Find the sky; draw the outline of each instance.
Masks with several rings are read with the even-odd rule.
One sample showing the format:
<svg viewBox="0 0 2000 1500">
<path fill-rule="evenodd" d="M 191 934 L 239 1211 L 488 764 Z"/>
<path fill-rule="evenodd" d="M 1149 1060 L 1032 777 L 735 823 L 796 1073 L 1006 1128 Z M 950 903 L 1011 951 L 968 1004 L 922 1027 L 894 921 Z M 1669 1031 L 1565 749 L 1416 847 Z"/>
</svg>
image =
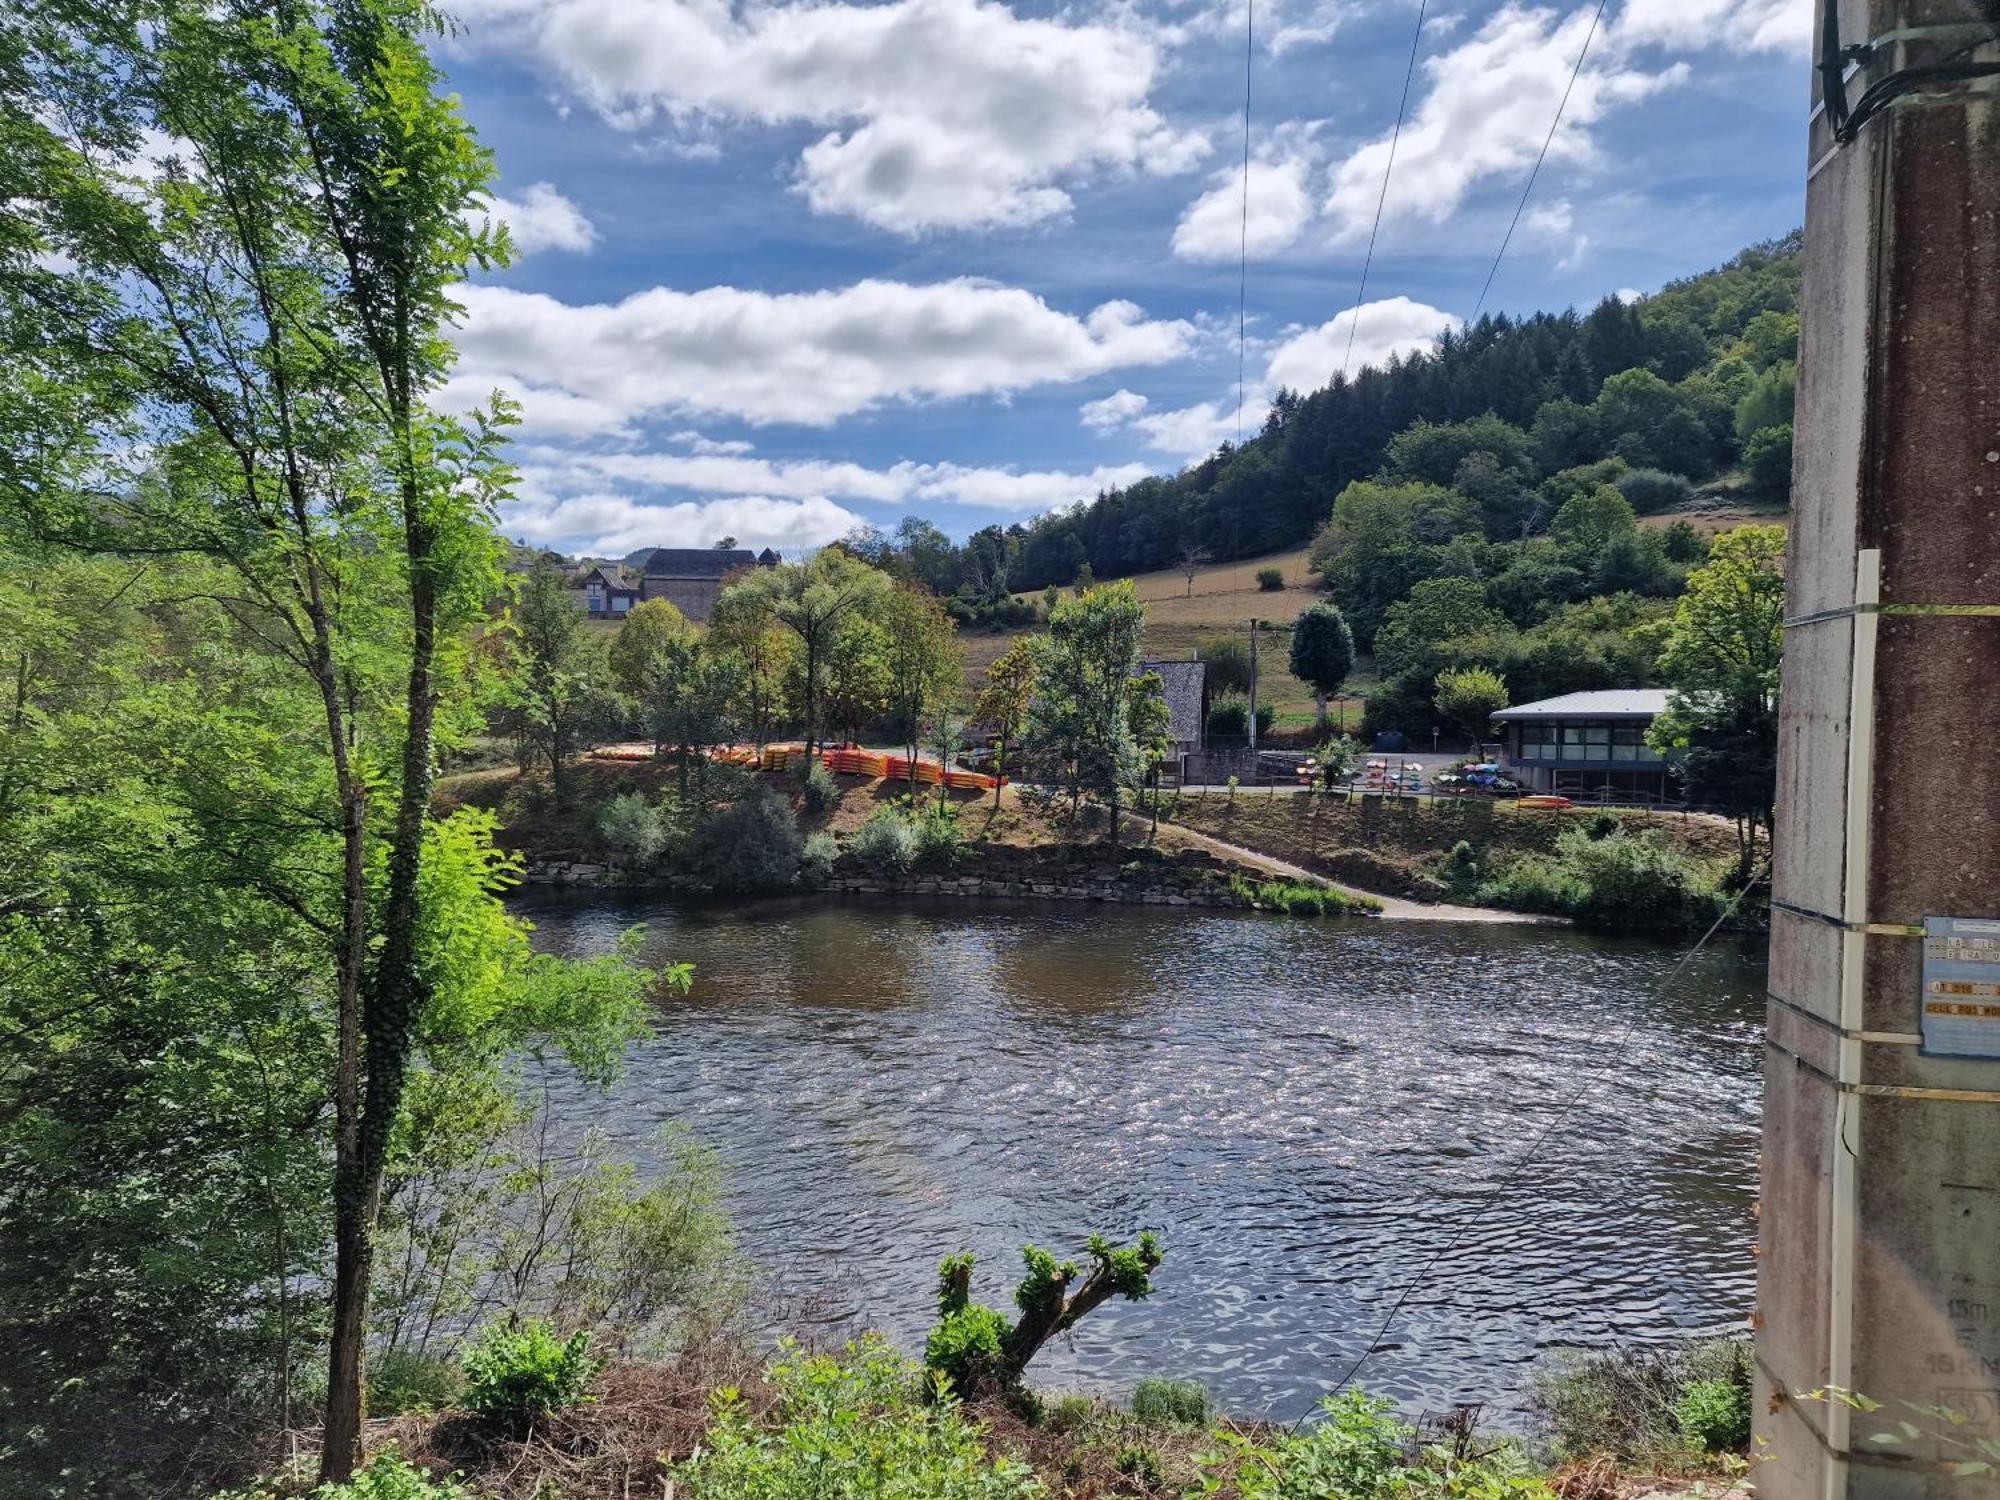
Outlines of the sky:
<svg viewBox="0 0 2000 1500">
<path fill-rule="evenodd" d="M 1810 0 L 1609 0 L 1564 6 L 1433 0 L 1399 0 L 1147 0 L 1082 0 L 1070 5 L 963 0 L 735 4 L 719 0 L 455 0 L 458 31 L 438 46 L 451 86 L 499 166 L 488 217 L 508 224 L 517 258 L 461 288 L 460 363 L 446 398 L 461 408 L 503 389 L 522 404 L 519 491 L 501 518 L 510 536 L 582 554 L 736 541 L 797 553 L 865 524 L 923 515 L 955 537 L 1089 499 L 1098 489 L 1178 469 L 1259 424 L 1271 394 L 1413 349 L 1470 316 L 1545 139 L 1548 153 L 1485 306 L 1525 313 L 1653 290 L 1801 222 Z M 1383 186 L 1414 35 L 1419 40 L 1407 111 Z M 1590 46 L 1553 138 L 1549 128 L 1588 34 Z M 1247 214 L 1243 198 L 1245 71 L 1251 96 Z M 1356 298 L 1379 202 L 1381 215 L 1364 302 Z"/>
</svg>

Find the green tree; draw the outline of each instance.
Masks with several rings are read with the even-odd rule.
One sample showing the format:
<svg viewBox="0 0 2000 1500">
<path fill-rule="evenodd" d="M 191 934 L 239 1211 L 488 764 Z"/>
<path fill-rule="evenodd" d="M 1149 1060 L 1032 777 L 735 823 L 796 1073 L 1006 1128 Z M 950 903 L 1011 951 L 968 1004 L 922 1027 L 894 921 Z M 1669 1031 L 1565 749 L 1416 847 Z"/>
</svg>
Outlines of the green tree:
<svg viewBox="0 0 2000 1500">
<path fill-rule="evenodd" d="M 1690 798 L 1720 807 L 1737 819 L 1739 841 L 1738 879 L 1749 877 L 1761 831 L 1769 828 L 1775 791 L 1777 703 L 1783 644 L 1785 530 L 1776 526 L 1743 526 L 1716 536 L 1707 562 L 1693 571 L 1666 630 L 1659 668 L 1672 688 L 1668 710 L 1655 720 L 1649 735 L 1657 749 L 1679 753 Z"/>
<path fill-rule="evenodd" d="M 769 622 L 789 633 L 796 645 L 794 671 L 807 756 L 811 756 L 823 741 L 829 668 L 842 646 L 842 635 L 857 619 L 865 620 L 882 608 L 892 585 L 886 575 L 837 547 L 828 547 L 808 562 L 751 570 L 723 591 L 729 614 L 749 622 Z M 850 661 L 855 657 L 851 638 L 846 653 Z"/>
<path fill-rule="evenodd" d="M 1214 635 L 1203 638 L 1197 646 L 1197 655 L 1204 664 L 1206 683 L 1211 693 L 1216 695 L 1247 694 L 1250 683 L 1250 663 L 1248 646 L 1243 638 L 1237 635 Z"/>
<path fill-rule="evenodd" d="M 1018 636 L 990 667 L 972 713 L 975 721 L 991 729 L 995 739 L 995 809 L 999 809 L 1001 798 L 1000 778 L 1004 778 L 1008 749 L 1019 737 L 1026 724 L 1035 690 L 1036 656 L 1031 637 Z"/>
<path fill-rule="evenodd" d="M 1793 432 L 1791 423 L 1761 428 L 1751 434 L 1744 446 L 1744 468 L 1752 486 L 1761 494 L 1769 498 L 1789 501 L 1792 485 L 1793 453 Z"/>
<path fill-rule="evenodd" d="M 1551 537 L 1573 550 L 1574 555 L 1586 560 L 1594 558 L 1612 538 L 1634 531 L 1637 523 L 1633 506 L 1614 485 L 1602 485 L 1565 501 L 1550 522 L 1549 531 Z"/>
<path fill-rule="evenodd" d="M 1435 679 L 1433 703 L 1438 716 L 1447 724 L 1465 734 L 1475 745 L 1491 733 L 1491 716 L 1509 705 L 1508 689 L 1502 678 L 1485 667 L 1474 667 L 1441 671 Z"/>
<path fill-rule="evenodd" d="M 1346 616 L 1358 643 L 1371 644 L 1390 607 L 1433 571 L 1435 549 L 1457 535 L 1477 529 L 1478 521 L 1473 501 L 1457 492 L 1426 484 L 1391 485 L 1360 480 L 1341 491 L 1329 521 L 1316 536 L 1309 556 Z"/>
<path fill-rule="evenodd" d="M 654 658 L 667 643 L 688 633 L 689 625 L 681 611 L 668 599 L 643 600 L 631 609 L 621 623 L 609 649 L 609 668 L 618 688 L 630 699 L 640 701 L 649 697 L 648 678 Z"/>
<path fill-rule="evenodd" d="M 642 708 L 655 746 L 677 764 L 681 795 L 688 795 L 692 776 L 706 772 L 713 749 L 731 742 L 739 730 L 734 707 L 740 701 L 743 672 L 739 659 L 688 632 L 666 636 L 649 658 L 642 677 Z"/>
<path fill-rule="evenodd" d="M 1747 444 L 1755 434 L 1768 428 L 1788 427 L 1793 423 L 1797 367 L 1788 361 L 1775 364 L 1762 371 L 1736 404 L 1734 410 L 1734 426 L 1739 441 Z"/>
<path fill-rule="evenodd" d="M 1327 701 L 1338 694 L 1354 664 L 1353 635 L 1337 605 L 1321 601 L 1302 611 L 1293 624 L 1289 666 L 1292 675 L 1314 689 L 1318 720 L 1323 727 L 1328 721 Z"/>
<path fill-rule="evenodd" d="M 1377 669 L 1385 678 L 1413 671 L 1433 676 L 1438 668 L 1436 659 L 1442 647 L 1454 639 L 1506 633 L 1508 623 L 1488 602 L 1485 586 L 1467 578 L 1438 578 L 1421 581 L 1406 598 L 1390 606 L 1376 641 L 1375 660 Z"/>
<path fill-rule="evenodd" d="M 905 584 L 893 589 L 881 603 L 889 707 L 902 726 L 905 746 L 911 763 L 910 784 L 913 792 L 916 784 L 915 766 L 920 739 L 935 713 L 959 700 L 963 685 L 963 670 L 956 643 L 956 627 L 936 596 L 922 586 Z"/>
<path fill-rule="evenodd" d="M 1035 695 L 1029 710 L 1028 744 L 1048 764 L 1048 777 L 1069 791 L 1073 810 L 1086 795 L 1103 799 L 1109 810 L 1108 840 L 1118 842 L 1121 794 L 1138 782 L 1141 758 L 1132 731 L 1131 701 L 1143 691 L 1135 674 L 1139 661 L 1145 613 L 1129 580 L 1090 588 L 1079 598 L 1061 602 L 1051 616 L 1047 633 L 1033 640 Z"/>
<path fill-rule="evenodd" d="M 569 806 L 572 791 L 569 772 L 575 760 L 610 716 L 612 688 L 606 650 L 602 639 L 590 631 L 577 606 L 562 564 L 550 554 L 541 554 L 521 581 L 512 619 L 515 732 L 526 750 L 548 768 L 552 796 L 559 807 Z"/>
<path fill-rule="evenodd" d="M 8 427 L 8 502 L 28 532 L 91 551 L 210 559 L 223 571 L 200 578 L 228 620 L 310 683 L 313 732 L 313 759 L 290 768 L 289 828 L 335 829 L 334 846 L 288 860 L 264 847 L 269 899 L 285 892 L 321 939 L 323 964 L 290 975 L 329 1004 L 334 1254 L 323 1473 L 344 1478 L 358 1453 L 366 1311 L 383 1175 L 409 1072 L 439 1007 L 474 1004 L 508 1015 L 509 996 L 494 992 L 519 960 L 493 893 L 497 875 L 431 810 L 439 736 L 457 733 L 455 689 L 471 677 L 469 639 L 496 587 L 501 549 L 491 515 L 510 478 L 500 453 L 504 406 L 462 421 L 433 411 L 453 355 L 444 328 L 468 268 L 505 258 L 505 234 L 468 228 L 492 167 L 438 84 L 426 39 L 432 14 L 413 0 L 360 0 L 255 13 L 171 2 L 128 24 L 72 5 L 36 8 L 0 40 L 8 209 L 4 314 L 11 391 L 35 390 L 39 427 Z M 88 449 L 89 485 L 67 487 L 38 441 L 68 418 L 61 454 Z M 448 944 L 439 914 L 455 905 L 482 916 Z M 475 948 L 499 943 L 502 963 L 464 968 Z"/>
</svg>

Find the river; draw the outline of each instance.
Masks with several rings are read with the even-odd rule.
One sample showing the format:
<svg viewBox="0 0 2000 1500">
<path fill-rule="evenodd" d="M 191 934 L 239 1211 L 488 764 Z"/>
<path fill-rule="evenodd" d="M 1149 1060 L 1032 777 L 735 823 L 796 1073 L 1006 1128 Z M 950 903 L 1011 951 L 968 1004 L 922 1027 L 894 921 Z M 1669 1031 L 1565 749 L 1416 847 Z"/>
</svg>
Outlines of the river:
<svg viewBox="0 0 2000 1500">
<path fill-rule="evenodd" d="M 534 894 L 518 903 L 552 951 L 601 952 L 628 925 L 646 923 L 648 955 L 695 964 L 693 992 L 662 1004 L 658 1029 L 608 1095 L 555 1079 L 564 1122 L 596 1125 L 642 1159 L 659 1125 L 679 1120 L 722 1154 L 745 1247 L 795 1292 L 920 1349 L 941 1254 L 977 1251 L 976 1296 L 1007 1307 L 1024 1240 L 1075 1253 L 1088 1233 L 1160 1232 L 1168 1252 L 1150 1301 L 1106 1306 L 1033 1366 L 1036 1383 L 1118 1391 L 1149 1372 L 1203 1381 L 1227 1411 L 1292 1417 L 1369 1346 L 1396 1296 L 1432 1258 L 1359 1380 L 1415 1408 L 1481 1400 L 1502 1421 L 1518 1411 L 1527 1369 L 1546 1348 L 1741 1329 L 1750 1307 L 1762 1000 L 1761 944 L 1712 947 L 1661 993 L 1677 954 L 1658 945 L 1538 928 L 1277 918 L 1245 913 L 1002 901 L 879 904 L 821 898 L 720 906 Z M 1522 1149 L 1552 1125 L 1529 1166 L 1515 1169 Z M 1482 1214 L 1491 1183 L 1518 1174 Z"/>
</svg>

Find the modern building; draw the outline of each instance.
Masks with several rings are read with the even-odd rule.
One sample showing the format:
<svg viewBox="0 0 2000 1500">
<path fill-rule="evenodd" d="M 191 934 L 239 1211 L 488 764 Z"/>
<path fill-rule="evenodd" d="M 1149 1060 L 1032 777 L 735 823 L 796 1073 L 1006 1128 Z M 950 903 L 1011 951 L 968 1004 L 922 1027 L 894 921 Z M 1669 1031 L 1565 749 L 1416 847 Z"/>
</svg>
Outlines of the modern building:
<svg viewBox="0 0 2000 1500">
<path fill-rule="evenodd" d="M 675 605 L 690 622 L 704 623 L 711 617 L 727 577 L 752 566 L 777 566 L 780 555 L 768 548 L 759 554 L 743 548 L 652 548 L 634 554 L 623 564 L 595 564 L 572 583 L 581 593 L 581 605 L 591 618 L 620 618 L 639 601 L 662 598 Z"/>
<path fill-rule="evenodd" d="M 1520 783 L 1538 793 L 1605 797 L 1618 800 L 1677 801 L 1680 795 L 1670 761 L 1647 745 L 1647 732 L 1654 719 L 1667 708 L 1668 693 L 1665 689 L 1617 689 L 1578 692 L 1504 709 L 1492 715 L 1502 737 L 1504 768 Z"/>
</svg>

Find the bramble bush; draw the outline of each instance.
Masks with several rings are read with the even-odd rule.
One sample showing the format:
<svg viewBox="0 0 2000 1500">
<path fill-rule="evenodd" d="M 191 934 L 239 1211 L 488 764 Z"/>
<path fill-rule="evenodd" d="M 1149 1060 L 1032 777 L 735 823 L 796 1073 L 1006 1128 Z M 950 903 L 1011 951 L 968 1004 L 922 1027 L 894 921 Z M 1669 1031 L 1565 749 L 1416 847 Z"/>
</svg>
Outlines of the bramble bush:
<svg viewBox="0 0 2000 1500">
<path fill-rule="evenodd" d="M 779 1395 L 761 1423 L 733 1388 L 715 1392 L 712 1422 L 696 1455 L 677 1467 L 674 1479 L 689 1500 L 798 1500 L 802 1496 L 905 1496 L 936 1500 L 1029 1500 L 1042 1491 L 1025 1464 L 986 1455 L 978 1434 L 949 1388 L 926 1388 L 920 1371 L 875 1335 L 868 1335 L 838 1355 L 808 1355 L 789 1345 L 766 1374 Z"/>
<path fill-rule="evenodd" d="M 1302 1431 L 1270 1437 L 1224 1429 L 1217 1432 L 1218 1449 L 1199 1458 L 1203 1476 L 1195 1495 L 1229 1495 L 1241 1500 L 1446 1500 L 1554 1500 L 1553 1493 L 1520 1449 L 1505 1444 L 1470 1457 L 1442 1446 L 1427 1446 L 1413 1452 L 1416 1431 L 1396 1417 L 1392 1403 L 1355 1390 L 1323 1399 L 1320 1420 Z"/>
<path fill-rule="evenodd" d="M 464 1400 L 467 1408 L 514 1433 L 525 1432 L 538 1417 L 588 1401 L 587 1388 L 602 1364 L 588 1355 L 589 1332 L 581 1329 L 563 1341 L 540 1319 L 530 1319 L 513 1326 L 497 1325 L 487 1331 L 466 1354 L 463 1362 L 466 1384 Z"/>
<path fill-rule="evenodd" d="M 1749 1368 L 1743 1343 L 1733 1340 L 1707 1338 L 1654 1347 L 1563 1352 L 1535 1372 L 1530 1391 L 1531 1408 L 1557 1460 L 1572 1460 L 1604 1455 L 1626 1465 L 1668 1471 L 1706 1466 L 1716 1454 L 1741 1452 L 1748 1446 L 1750 1413 Z"/>
<path fill-rule="evenodd" d="M 1668 929 L 1704 928 L 1724 910 L 1726 899 L 1713 872 L 1654 829 L 1635 833 L 1619 829 L 1597 836 L 1595 829 L 1569 828 L 1560 835 L 1553 856 L 1531 855 L 1518 860 L 1479 886 L 1478 899 L 1483 904 L 1568 915 L 1587 925 Z"/>
</svg>

